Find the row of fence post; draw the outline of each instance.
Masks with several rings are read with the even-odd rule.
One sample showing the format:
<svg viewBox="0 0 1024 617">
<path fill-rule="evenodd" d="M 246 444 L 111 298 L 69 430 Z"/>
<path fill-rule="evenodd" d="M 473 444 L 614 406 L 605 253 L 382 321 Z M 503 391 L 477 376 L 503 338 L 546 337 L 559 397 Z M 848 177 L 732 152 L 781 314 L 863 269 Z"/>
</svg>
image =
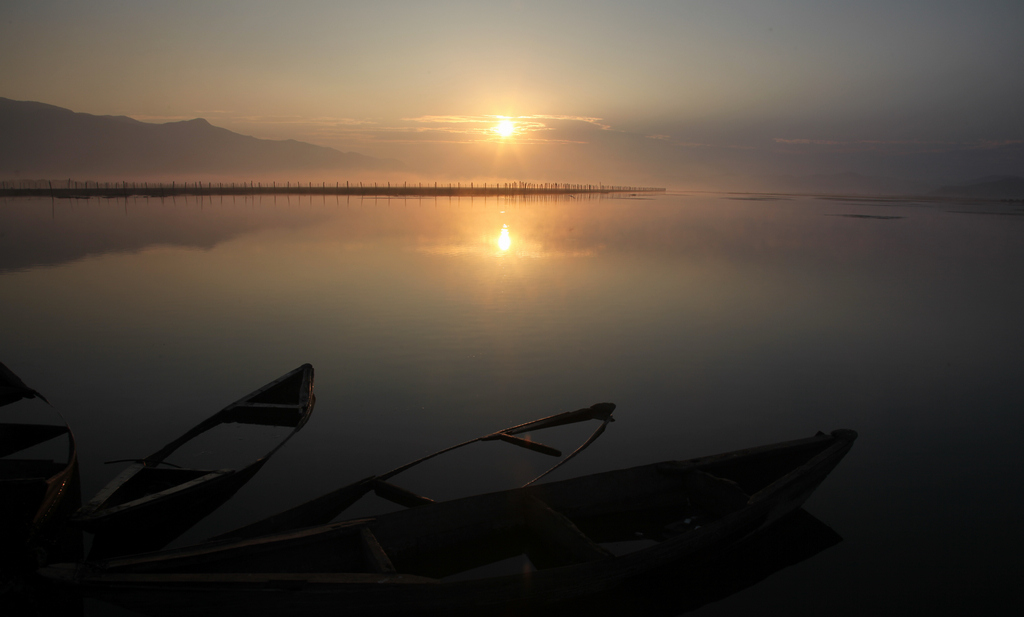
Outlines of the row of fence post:
<svg viewBox="0 0 1024 617">
<path fill-rule="evenodd" d="M 397 183 L 336 182 L 333 188 L 325 180 L 318 184 L 287 181 L 282 184 L 276 181 L 216 182 L 205 181 L 181 182 L 117 182 L 79 181 L 70 179 L 60 181 L 46 180 L 0 180 L 0 192 L 7 195 L 22 195 L 45 194 L 65 196 L 76 194 L 97 196 L 133 194 L 141 195 L 202 194 L 286 194 L 290 193 L 345 194 L 480 194 L 502 194 L 616 192 L 641 192 L 664 191 L 664 188 L 578 183 L 538 183 L 519 181 L 484 183 L 428 183 L 418 182 L 411 186 L 409 182 Z"/>
</svg>

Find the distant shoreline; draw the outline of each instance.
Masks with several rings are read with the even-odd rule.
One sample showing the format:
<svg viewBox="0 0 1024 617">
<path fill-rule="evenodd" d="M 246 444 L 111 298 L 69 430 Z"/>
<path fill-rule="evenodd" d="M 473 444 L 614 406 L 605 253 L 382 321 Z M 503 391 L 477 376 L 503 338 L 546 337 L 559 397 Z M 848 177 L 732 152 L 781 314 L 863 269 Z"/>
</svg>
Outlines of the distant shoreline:
<svg viewBox="0 0 1024 617">
<path fill-rule="evenodd" d="M 0 186 L 0 196 L 10 197 L 37 196 L 57 198 L 122 197 L 138 196 L 151 197 L 192 196 L 289 195 L 419 196 L 423 197 L 450 196 L 462 197 L 579 194 L 639 193 L 666 192 L 666 188 L 559 183 L 526 183 L 522 182 L 482 184 L 447 183 L 417 184 L 339 183 L 332 187 L 327 183 L 302 185 L 298 183 L 219 183 L 203 182 L 181 183 L 115 182 L 83 182 L 67 181 L 55 182 L 34 180 L 30 181 L 5 181 Z"/>
</svg>

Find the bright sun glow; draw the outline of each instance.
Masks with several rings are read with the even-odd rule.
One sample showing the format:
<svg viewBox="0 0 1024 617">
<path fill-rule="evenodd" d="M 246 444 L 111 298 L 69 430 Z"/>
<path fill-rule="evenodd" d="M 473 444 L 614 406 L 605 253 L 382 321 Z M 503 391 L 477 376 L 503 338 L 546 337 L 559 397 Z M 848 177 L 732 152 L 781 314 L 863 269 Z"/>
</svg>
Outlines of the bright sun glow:
<svg viewBox="0 0 1024 617">
<path fill-rule="evenodd" d="M 501 120 L 494 128 L 495 132 L 502 137 L 508 137 L 514 134 L 515 130 L 515 124 L 509 120 Z"/>
<path fill-rule="evenodd" d="M 501 251 L 506 251 L 510 248 L 511 242 L 507 225 L 503 225 L 503 229 L 501 230 L 498 242 L 499 247 Z"/>
</svg>

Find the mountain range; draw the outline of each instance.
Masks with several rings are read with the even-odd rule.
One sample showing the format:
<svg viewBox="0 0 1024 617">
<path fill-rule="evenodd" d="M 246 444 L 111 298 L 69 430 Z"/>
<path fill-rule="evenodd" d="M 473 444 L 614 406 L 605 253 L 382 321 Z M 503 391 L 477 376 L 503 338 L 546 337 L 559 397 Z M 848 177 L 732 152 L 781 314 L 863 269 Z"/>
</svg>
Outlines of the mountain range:
<svg viewBox="0 0 1024 617">
<path fill-rule="evenodd" d="M 96 116 L 38 102 L 18 101 L 0 97 L 0 179 L 77 178 L 114 180 L 218 177 L 251 179 L 293 172 L 320 177 L 357 170 L 380 172 L 410 171 L 404 164 L 393 159 L 382 159 L 294 140 L 268 140 L 240 134 L 211 124 L 203 118 L 165 123 L 147 123 L 124 116 Z M 934 154 L 938 158 L 919 161 L 933 180 L 911 179 L 907 169 L 893 169 L 886 176 L 845 173 L 760 177 L 755 190 L 816 194 L 921 195 L 978 198 L 1024 198 L 1024 179 L 1017 175 L 979 177 L 987 171 L 1015 171 L 1024 159 L 1024 145 L 1014 143 L 1003 147 Z M 660 168 L 669 179 L 671 170 L 699 168 L 701 160 L 680 160 L 666 156 L 645 162 Z M 458 175 L 467 171 L 453 168 L 445 173 Z M 735 179 L 742 184 L 744 175 Z M 935 179 L 950 178 L 944 183 Z"/>
<path fill-rule="evenodd" d="M 96 116 L 38 102 L 17 101 L 0 97 L 0 177 L 62 177 L 70 175 L 109 176 L 164 176 L 170 174 L 263 174 L 287 171 L 324 172 L 358 169 L 391 170 L 402 168 L 402 164 L 392 159 L 380 159 L 294 140 L 269 140 L 243 135 L 213 125 L 201 118 L 160 124 L 143 122 L 124 116 Z"/>
</svg>

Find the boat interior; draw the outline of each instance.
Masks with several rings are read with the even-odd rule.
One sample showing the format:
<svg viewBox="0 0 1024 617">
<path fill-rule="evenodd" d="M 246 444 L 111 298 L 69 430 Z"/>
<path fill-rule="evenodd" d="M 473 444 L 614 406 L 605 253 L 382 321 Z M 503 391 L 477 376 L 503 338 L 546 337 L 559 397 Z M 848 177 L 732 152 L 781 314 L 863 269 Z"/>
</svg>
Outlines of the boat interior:
<svg viewBox="0 0 1024 617">
<path fill-rule="evenodd" d="M 446 580 L 459 580 L 523 572 L 524 567 L 538 570 L 599 560 L 647 548 L 694 531 L 746 505 L 750 496 L 792 472 L 835 443 L 834 437 L 821 434 L 810 439 L 687 461 L 660 463 L 444 502 L 402 503 L 413 507 L 371 518 L 346 521 L 250 539 L 217 541 L 169 551 L 112 559 L 95 565 L 106 572 L 275 573 L 399 573 Z M 393 490 L 378 486 L 377 494 L 386 498 Z"/>
</svg>

